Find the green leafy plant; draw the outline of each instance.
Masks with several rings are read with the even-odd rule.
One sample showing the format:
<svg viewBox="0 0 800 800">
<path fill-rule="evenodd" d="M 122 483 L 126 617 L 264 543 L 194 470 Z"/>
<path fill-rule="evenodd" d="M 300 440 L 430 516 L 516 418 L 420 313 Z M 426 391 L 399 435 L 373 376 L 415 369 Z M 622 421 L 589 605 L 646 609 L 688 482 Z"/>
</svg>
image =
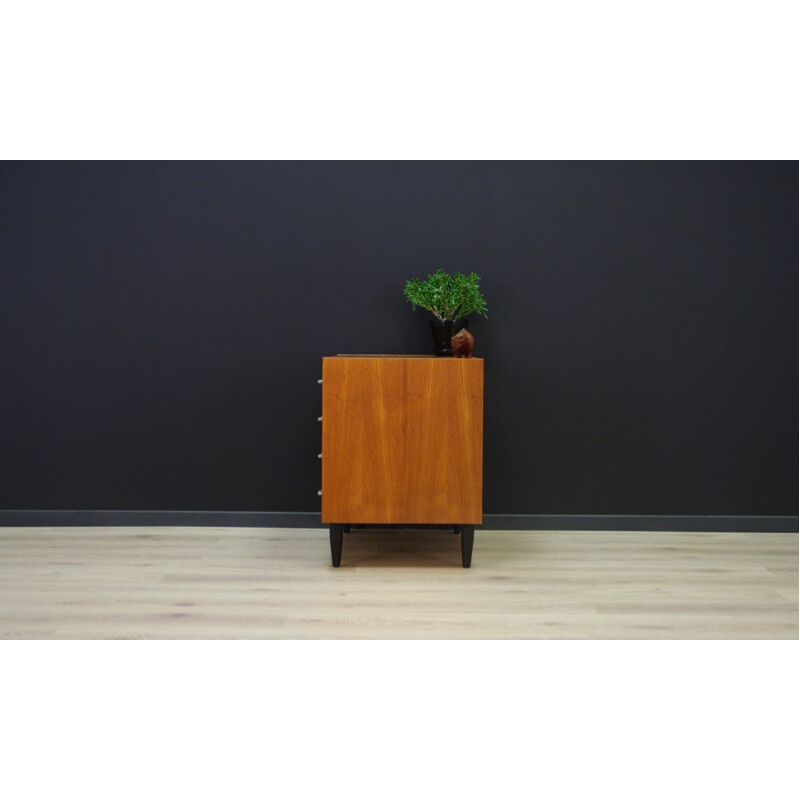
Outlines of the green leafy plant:
<svg viewBox="0 0 800 800">
<path fill-rule="evenodd" d="M 422 279 L 411 279 L 406 282 L 404 293 L 415 309 L 419 307 L 429 311 L 440 320 L 455 320 L 472 313 L 487 317 L 487 304 L 479 288 L 480 278 L 475 272 L 465 275 L 461 273 L 449 274 L 442 269 Z"/>
</svg>

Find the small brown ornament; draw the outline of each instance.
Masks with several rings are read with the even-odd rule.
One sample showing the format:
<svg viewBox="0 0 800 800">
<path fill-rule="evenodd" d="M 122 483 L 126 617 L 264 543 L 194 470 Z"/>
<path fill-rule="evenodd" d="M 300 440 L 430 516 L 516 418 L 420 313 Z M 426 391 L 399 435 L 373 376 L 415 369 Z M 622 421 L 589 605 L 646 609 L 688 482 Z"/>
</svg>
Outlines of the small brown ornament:
<svg viewBox="0 0 800 800">
<path fill-rule="evenodd" d="M 474 345 L 474 337 L 463 327 L 456 335 L 451 338 L 451 345 L 454 357 L 458 358 L 461 357 L 471 358 L 473 353 Z"/>
</svg>

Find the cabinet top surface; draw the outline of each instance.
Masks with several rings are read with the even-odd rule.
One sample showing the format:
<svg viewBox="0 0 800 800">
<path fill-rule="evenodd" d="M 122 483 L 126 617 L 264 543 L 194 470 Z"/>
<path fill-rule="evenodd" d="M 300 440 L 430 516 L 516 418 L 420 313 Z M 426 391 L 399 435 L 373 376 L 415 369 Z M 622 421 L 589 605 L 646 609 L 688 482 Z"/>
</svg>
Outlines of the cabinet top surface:
<svg viewBox="0 0 800 800">
<path fill-rule="evenodd" d="M 481 358 L 461 359 L 457 359 L 453 357 L 442 357 L 434 355 L 404 354 L 336 354 L 336 356 L 326 356 L 323 358 L 371 358 L 404 359 L 431 359 L 444 362 L 446 361 L 465 360 L 481 361 Z"/>
</svg>

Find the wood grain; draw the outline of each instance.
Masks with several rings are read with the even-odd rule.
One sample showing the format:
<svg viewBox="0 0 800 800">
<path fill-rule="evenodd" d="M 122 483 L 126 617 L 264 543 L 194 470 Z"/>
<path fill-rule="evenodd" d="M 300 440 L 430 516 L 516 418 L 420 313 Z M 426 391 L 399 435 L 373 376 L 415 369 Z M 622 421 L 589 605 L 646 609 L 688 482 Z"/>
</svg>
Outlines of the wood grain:
<svg viewBox="0 0 800 800">
<path fill-rule="evenodd" d="M 406 451 L 409 468 L 406 477 L 406 518 L 397 522 L 480 524 L 482 520 L 483 404 L 483 361 L 479 359 L 442 359 L 410 362 L 406 367 Z"/>
<path fill-rule="evenodd" d="M 405 502 L 404 384 L 405 380 L 404 360 L 367 358 L 325 358 L 323 362 L 322 447 L 322 520 L 326 523 L 389 523 L 402 518 Z"/>
<path fill-rule="evenodd" d="M 727 533 L 476 531 L 472 568 L 462 569 L 458 537 L 446 531 L 356 531 L 345 535 L 342 567 L 332 568 L 326 529 L 167 528 L 96 528 L 0 528 L 0 639 L 21 639 L 238 639 L 798 639 L 798 537 L 796 533 Z"/>
<path fill-rule="evenodd" d="M 483 359 L 418 358 L 357 356 L 323 358 L 322 445 L 322 519 L 323 523 L 424 524 L 480 524 L 482 516 Z"/>
</svg>

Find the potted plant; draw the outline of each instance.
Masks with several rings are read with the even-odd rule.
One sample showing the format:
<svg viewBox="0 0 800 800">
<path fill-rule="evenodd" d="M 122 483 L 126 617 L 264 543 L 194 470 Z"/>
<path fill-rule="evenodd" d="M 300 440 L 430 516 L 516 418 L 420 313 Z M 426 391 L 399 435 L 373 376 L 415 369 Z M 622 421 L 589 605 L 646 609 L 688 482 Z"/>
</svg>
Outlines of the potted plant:
<svg viewBox="0 0 800 800">
<path fill-rule="evenodd" d="M 462 319 L 473 312 L 487 317 L 487 306 L 479 287 L 480 277 L 473 272 L 468 275 L 460 273 L 450 274 L 441 269 L 424 279 L 411 279 L 406 282 L 404 293 L 415 309 L 419 307 L 429 311 L 435 316 L 430 322 L 434 338 L 436 356 L 452 356 L 451 339 L 456 331 L 456 326 L 461 323 L 466 327 L 467 321 Z"/>
</svg>

